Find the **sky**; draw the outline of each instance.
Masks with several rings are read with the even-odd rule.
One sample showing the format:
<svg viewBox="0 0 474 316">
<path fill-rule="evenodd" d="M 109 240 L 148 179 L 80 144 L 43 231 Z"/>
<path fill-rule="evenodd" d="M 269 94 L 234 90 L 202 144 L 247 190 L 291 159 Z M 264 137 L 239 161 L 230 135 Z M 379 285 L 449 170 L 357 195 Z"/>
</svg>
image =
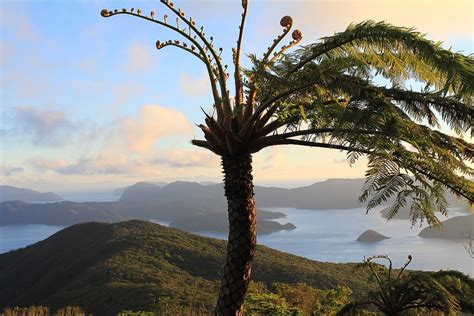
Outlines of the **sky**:
<svg viewBox="0 0 474 316">
<path fill-rule="evenodd" d="M 189 140 L 203 137 L 195 124 L 204 121 L 200 107 L 210 110 L 212 99 L 204 67 L 196 58 L 172 47 L 156 51 L 155 40 L 179 39 L 176 35 L 155 24 L 130 16 L 120 15 L 105 19 L 99 14 L 102 9 L 141 8 L 144 13 L 154 10 L 157 18 L 169 13 L 159 1 L 90 1 L 2 0 L 0 4 L 0 183 L 44 191 L 72 191 L 108 189 L 132 184 L 139 181 L 220 181 L 222 177 L 219 158 L 206 150 L 192 146 Z M 277 34 L 281 33 L 280 18 L 285 15 L 293 16 L 294 27 L 303 30 L 302 45 L 314 42 L 320 38 L 344 30 L 349 23 L 372 19 L 415 28 L 433 41 L 443 41 L 443 47 L 469 54 L 473 52 L 473 2 L 468 0 L 396 0 L 285 1 L 255 0 L 250 2 L 243 51 L 261 56 Z M 329 178 L 352 178 L 364 176 L 365 161 L 349 166 L 343 153 L 321 149 L 272 147 L 254 155 L 254 177 L 257 184 L 289 187 L 308 184 Z M 205 1 L 176 1 L 175 5 L 205 28 L 205 32 L 214 36 L 216 46 L 224 48 L 224 63 L 231 65 L 231 47 L 235 44 L 241 11 L 240 0 Z M 242 64 L 249 66 L 245 55 Z"/>
</svg>

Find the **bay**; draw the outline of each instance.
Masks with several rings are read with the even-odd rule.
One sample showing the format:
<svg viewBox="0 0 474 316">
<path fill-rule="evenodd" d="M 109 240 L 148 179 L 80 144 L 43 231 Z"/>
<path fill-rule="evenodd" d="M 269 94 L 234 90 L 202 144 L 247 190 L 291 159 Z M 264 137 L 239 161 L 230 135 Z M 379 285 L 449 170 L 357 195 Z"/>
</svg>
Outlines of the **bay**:
<svg viewBox="0 0 474 316">
<path fill-rule="evenodd" d="M 449 240 L 422 238 L 417 235 L 428 224 L 412 226 L 409 220 L 394 220 L 388 221 L 381 217 L 378 210 L 373 210 L 367 214 L 364 208 L 336 210 L 309 210 L 286 208 L 264 208 L 270 211 L 279 211 L 287 214 L 287 218 L 278 220 L 282 223 L 291 222 L 298 227 L 293 231 L 282 231 L 257 237 L 258 243 L 275 249 L 318 261 L 343 263 L 348 262 L 361 262 L 366 257 L 374 255 L 388 255 L 393 262 L 395 268 L 400 267 L 407 261 L 408 254 L 414 258 L 408 268 L 431 271 L 456 269 L 474 277 L 474 261 L 464 248 L 460 240 Z M 363 243 L 356 241 L 357 237 L 368 229 L 372 229 L 390 238 L 374 243 Z M 223 239 L 228 238 L 223 234 L 218 234 L 204 231 L 201 235 Z M 452 209 L 449 218 L 467 214 Z M 438 214 L 437 214 L 441 221 L 448 218 Z"/>
<path fill-rule="evenodd" d="M 30 245 L 37 242 L 47 238 L 65 227 L 65 226 L 42 225 L 36 224 L 29 225 L 12 225 L 0 226 L 0 254 L 3 253 Z"/>
<path fill-rule="evenodd" d="M 387 255 L 392 259 L 395 268 L 402 266 L 410 253 L 413 257 L 413 261 L 408 268 L 432 271 L 455 269 L 474 276 L 474 261 L 468 254 L 459 240 L 447 240 L 422 238 L 417 235 L 427 224 L 412 226 L 408 220 L 394 220 L 388 221 L 380 216 L 377 211 L 373 211 L 366 215 L 363 208 L 337 210 L 307 210 L 287 208 L 264 208 L 270 211 L 279 211 L 285 213 L 288 217 L 277 220 L 282 223 L 290 222 L 298 226 L 295 230 L 278 232 L 267 235 L 258 236 L 258 243 L 278 250 L 320 261 L 335 262 L 361 262 L 364 257 L 375 255 Z M 64 226 L 32 225 L 18 225 L 14 226 L 0 226 L 0 253 L 23 247 L 44 239 L 60 230 Z M 357 237 L 367 229 L 372 229 L 390 238 L 374 243 L 362 243 L 356 241 Z M 222 239 L 226 239 L 227 235 L 203 231 L 200 235 Z M 466 214 L 452 209 L 449 217 L 464 215 Z M 447 219 L 440 215 L 441 220 Z"/>
</svg>

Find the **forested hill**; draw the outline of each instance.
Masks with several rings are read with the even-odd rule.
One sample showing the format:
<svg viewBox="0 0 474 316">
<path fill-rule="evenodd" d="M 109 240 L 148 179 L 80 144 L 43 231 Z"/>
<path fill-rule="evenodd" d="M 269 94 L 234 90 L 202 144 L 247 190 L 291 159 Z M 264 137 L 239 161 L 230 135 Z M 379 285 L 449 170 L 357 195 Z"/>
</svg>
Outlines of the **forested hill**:
<svg viewBox="0 0 474 316">
<path fill-rule="evenodd" d="M 218 287 L 218 276 L 223 263 L 226 243 L 221 240 L 203 237 L 148 222 L 138 221 L 130 221 L 113 224 L 97 223 L 87 223 L 71 226 L 40 242 L 19 250 L 0 255 L 0 308 L 15 305 L 25 306 L 41 304 L 53 308 L 69 305 L 77 305 L 96 315 L 111 315 L 123 309 L 140 310 L 150 308 L 161 298 L 167 297 L 185 304 L 202 304 L 212 310 Z M 259 246 L 253 270 L 253 280 L 267 283 L 282 282 L 287 283 L 304 282 L 320 289 L 331 289 L 339 285 L 348 285 L 357 293 L 365 292 L 367 276 L 360 273 L 354 274 L 353 264 L 321 263 Z"/>
</svg>

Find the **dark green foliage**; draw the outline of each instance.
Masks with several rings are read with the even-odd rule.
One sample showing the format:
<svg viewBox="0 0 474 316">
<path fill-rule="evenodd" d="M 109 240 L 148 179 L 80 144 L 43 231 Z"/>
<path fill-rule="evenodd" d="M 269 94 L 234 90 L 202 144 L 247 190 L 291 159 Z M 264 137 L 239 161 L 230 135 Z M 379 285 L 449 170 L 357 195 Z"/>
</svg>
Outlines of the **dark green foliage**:
<svg viewBox="0 0 474 316">
<path fill-rule="evenodd" d="M 457 312 L 472 313 L 473 309 L 474 289 L 474 281 L 462 273 L 454 271 L 443 271 L 432 273 L 414 271 L 406 272 L 406 268 L 412 260 L 411 255 L 403 267 L 398 271 L 393 270 L 391 260 L 386 256 L 374 256 L 365 259 L 359 268 L 368 268 L 372 274 L 372 282 L 376 284 L 375 288 L 369 291 L 364 299 L 347 304 L 339 311 L 338 315 L 352 315 L 362 307 L 373 307 L 383 314 L 388 316 L 411 315 L 436 315 L 440 314 L 445 315 L 457 314 Z M 372 261 L 376 259 L 384 259 L 388 261 L 389 269 Z"/>
<path fill-rule="evenodd" d="M 196 311 L 203 310 L 212 311 L 219 283 L 219 274 L 224 261 L 225 241 L 202 237 L 147 222 L 130 221 L 114 224 L 89 223 L 75 225 L 61 231 L 46 240 L 20 250 L 0 255 L 0 283 L 2 287 L 0 294 L 0 308 L 11 306 L 45 305 L 55 310 L 65 305 L 80 306 L 88 313 L 99 315 L 114 315 L 121 310 L 152 311 L 163 302 L 168 302 L 168 307 L 178 306 L 189 307 Z M 321 263 L 273 250 L 263 246 L 258 246 L 252 278 L 269 286 L 273 283 L 294 283 L 303 282 L 320 289 L 333 289 L 340 285 L 349 286 L 355 294 L 366 292 L 366 274 L 353 274 L 353 264 Z"/>
</svg>

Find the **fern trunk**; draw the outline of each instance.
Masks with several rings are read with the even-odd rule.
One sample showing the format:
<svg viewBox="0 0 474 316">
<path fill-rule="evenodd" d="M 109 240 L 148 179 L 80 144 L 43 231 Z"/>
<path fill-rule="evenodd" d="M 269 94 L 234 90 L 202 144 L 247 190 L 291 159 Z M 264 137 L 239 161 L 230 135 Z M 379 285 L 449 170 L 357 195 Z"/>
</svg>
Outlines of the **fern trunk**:
<svg viewBox="0 0 474 316">
<path fill-rule="evenodd" d="M 229 231 L 226 261 L 221 279 L 221 285 L 216 310 L 216 315 L 243 315 L 243 303 L 250 279 L 252 263 L 256 247 L 256 209 L 253 188 L 252 165 L 252 159 L 250 155 L 243 155 L 239 156 L 222 156 L 222 163 L 224 174 L 224 184 L 228 205 Z"/>
</svg>

